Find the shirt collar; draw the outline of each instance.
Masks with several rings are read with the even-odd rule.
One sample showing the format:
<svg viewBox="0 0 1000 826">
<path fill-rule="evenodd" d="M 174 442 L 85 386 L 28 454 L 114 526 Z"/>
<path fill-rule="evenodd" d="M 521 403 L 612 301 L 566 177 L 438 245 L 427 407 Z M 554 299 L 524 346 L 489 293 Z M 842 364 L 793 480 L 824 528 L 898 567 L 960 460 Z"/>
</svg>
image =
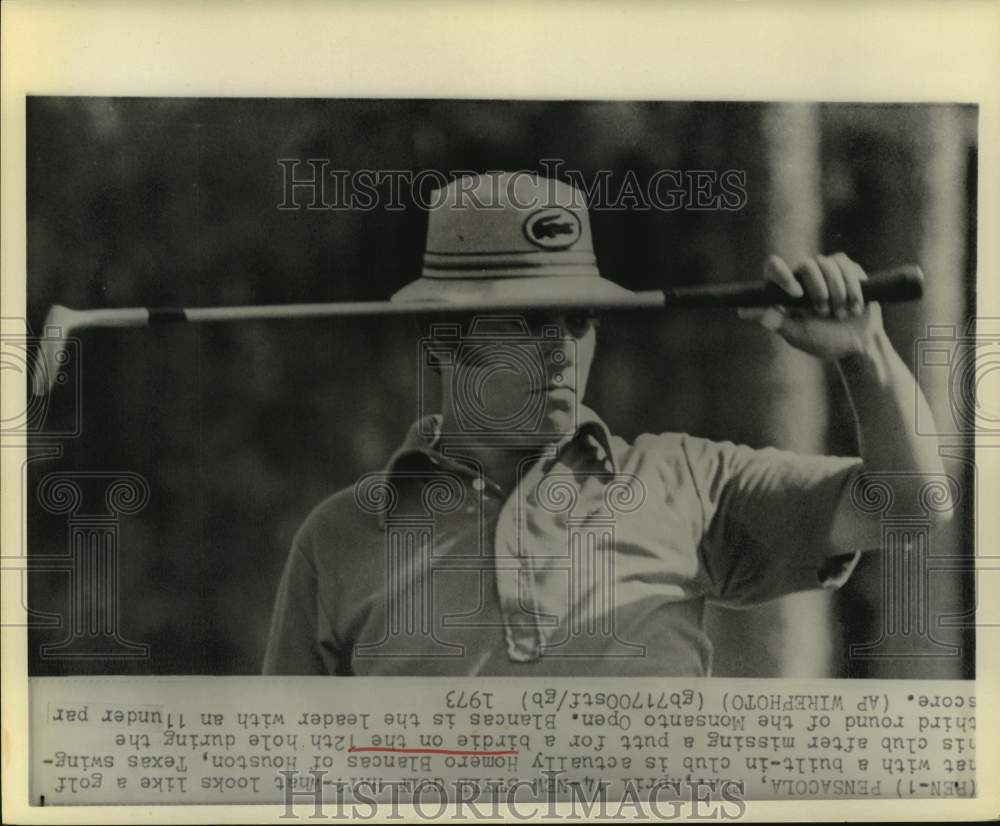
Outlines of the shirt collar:
<svg viewBox="0 0 1000 826">
<path fill-rule="evenodd" d="M 386 473 L 391 475 L 399 469 L 399 464 L 415 456 L 422 456 L 440 463 L 456 464 L 455 460 L 440 452 L 442 414 L 432 414 L 419 419 L 412 424 L 402 444 L 394 453 L 386 465 Z M 546 451 L 551 457 L 558 457 L 571 442 L 585 439 L 589 436 L 596 440 L 595 455 L 599 461 L 608 461 L 614 470 L 614 459 L 611 449 L 611 434 L 603 420 L 589 407 L 583 405 L 579 406 L 579 422 L 576 431 L 563 437 Z M 604 452 L 603 456 L 596 450 L 597 446 Z"/>
<path fill-rule="evenodd" d="M 440 451 L 442 414 L 432 414 L 419 419 L 412 424 L 402 444 L 389 459 L 384 472 L 387 478 L 391 480 L 408 467 L 426 463 L 459 473 L 476 474 L 476 469 Z M 575 432 L 564 437 L 546 450 L 549 466 L 562 455 L 567 446 L 573 443 L 585 445 L 592 450 L 596 468 L 609 467 L 612 473 L 617 472 L 614 455 L 611 449 L 611 435 L 607 426 L 595 411 L 582 404 L 579 408 L 579 423 Z"/>
</svg>

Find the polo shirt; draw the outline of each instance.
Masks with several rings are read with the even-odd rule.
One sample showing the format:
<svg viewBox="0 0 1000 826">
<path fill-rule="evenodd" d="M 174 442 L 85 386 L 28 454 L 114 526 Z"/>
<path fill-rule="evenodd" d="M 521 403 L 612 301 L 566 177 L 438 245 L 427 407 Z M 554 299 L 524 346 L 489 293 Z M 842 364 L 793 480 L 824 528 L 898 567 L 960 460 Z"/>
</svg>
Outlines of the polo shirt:
<svg viewBox="0 0 1000 826">
<path fill-rule="evenodd" d="M 758 449 L 676 433 L 644 434 L 630 442 L 611 433 L 595 412 L 583 407 L 577 430 L 528 462 L 517 486 L 508 496 L 459 450 L 443 449 L 438 416 L 416 422 L 386 468 L 329 497 L 310 514 L 294 538 L 278 591 L 263 668 L 265 674 L 575 676 L 704 676 L 711 673 L 712 645 L 702 626 L 706 601 L 744 608 L 803 589 L 840 587 L 854 569 L 861 549 L 838 549 L 831 546 L 831 526 L 842 493 L 862 467 L 859 459 L 800 454 L 773 448 Z"/>
</svg>

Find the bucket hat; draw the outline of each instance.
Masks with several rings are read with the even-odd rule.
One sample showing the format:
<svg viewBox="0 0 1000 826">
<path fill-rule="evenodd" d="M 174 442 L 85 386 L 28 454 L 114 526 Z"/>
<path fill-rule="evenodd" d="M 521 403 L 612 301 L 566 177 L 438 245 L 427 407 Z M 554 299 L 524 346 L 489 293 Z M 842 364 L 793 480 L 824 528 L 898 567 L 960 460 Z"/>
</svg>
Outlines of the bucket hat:
<svg viewBox="0 0 1000 826">
<path fill-rule="evenodd" d="M 460 177 L 446 186 L 433 191 L 427 201 L 429 217 L 421 277 L 391 295 L 392 302 L 468 302 L 556 300 L 563 298 L 599 301 L 635 295 L 630 291 L 600 275 L 594 253 L 588 213 L 582 193 L 570 184 L 528 172 L 499 172 Z"/>
</svg>

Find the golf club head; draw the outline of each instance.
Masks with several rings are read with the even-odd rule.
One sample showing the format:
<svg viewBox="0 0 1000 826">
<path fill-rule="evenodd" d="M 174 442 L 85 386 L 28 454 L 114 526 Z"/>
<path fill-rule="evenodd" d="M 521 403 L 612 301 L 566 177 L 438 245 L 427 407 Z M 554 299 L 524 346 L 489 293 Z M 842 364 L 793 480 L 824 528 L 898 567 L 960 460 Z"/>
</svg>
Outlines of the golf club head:
<svg viewBox="0 0 1000 826">
<path fill-rule="evenodd" d="M 43 396 L 50 392 L 55 385 L 59 371 L 66 358 L 66 343 L 76 324 L 77 312 L 62 305 L 53 305 L 47 314 L 43 329 L 44 333 L 40 340 L 32 368 L 32 391 L 35 395 Z"/>
</svg>

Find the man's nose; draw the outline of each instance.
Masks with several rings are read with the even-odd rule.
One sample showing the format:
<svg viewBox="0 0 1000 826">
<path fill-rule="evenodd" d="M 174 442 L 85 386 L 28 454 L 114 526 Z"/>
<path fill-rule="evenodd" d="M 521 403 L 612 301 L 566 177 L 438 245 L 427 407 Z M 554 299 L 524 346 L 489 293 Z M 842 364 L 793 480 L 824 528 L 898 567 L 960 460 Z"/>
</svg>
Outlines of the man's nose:
<svg viewBox="0 0 1000 826">
<path fill-rule="evenodd" d="M 565 331 L 560 337 L 549 339 L 546 343 L 546 360 L 550 371 L 557 374 L 575 365 L 577 340 Z"/>
</svg>

